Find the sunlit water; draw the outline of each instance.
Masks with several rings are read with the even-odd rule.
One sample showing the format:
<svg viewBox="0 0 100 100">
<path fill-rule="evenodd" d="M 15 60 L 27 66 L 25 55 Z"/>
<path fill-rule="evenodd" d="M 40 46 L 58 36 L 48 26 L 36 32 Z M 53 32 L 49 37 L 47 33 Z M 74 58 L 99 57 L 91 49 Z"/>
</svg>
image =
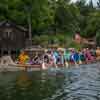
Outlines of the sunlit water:
<svg viewBox="0 0 100 100">
<path fill-rule="evenodd" d="M 0 100 L 100 100 L 100 67 L 99 62 L 98 64 L 82 65 L 75 68 L 76 67 L 74 67 L 67 69 L 56 69 L 58 70 L 53 69 L 49 69 L 48 71 L 22 72 L 8 72 L 0 73 Z"/>
</svg>

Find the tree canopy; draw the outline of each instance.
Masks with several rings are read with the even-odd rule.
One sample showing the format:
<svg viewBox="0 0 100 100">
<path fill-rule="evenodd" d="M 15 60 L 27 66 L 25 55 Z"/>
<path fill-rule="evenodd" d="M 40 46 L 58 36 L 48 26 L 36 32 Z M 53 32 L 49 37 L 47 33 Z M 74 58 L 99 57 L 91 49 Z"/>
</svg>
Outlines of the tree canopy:
<svg viewBox="0 0 100 100">
<path fill-rule="evenodd" d="M 24 26 L 28 28 L 30 23 L 31 27 L 33 37 L 34 35 L 39 35 L 62 34 L 62 33 L 65 35 L 72 35 L 76 32 L 79 31 L 82 36 L 86 37 L 97 36 L 97 38 L 100 37 L 100 17 L 100 0 L 98 0 L 97 5 L 98 6 L 94 7 L 92 0 L 91 0 L 87 5 L 86 0 L 82 0 L 75 2 L 77 3 L 73 3 L 69 2 L 72 0 L 9 0 L 0 0 L 0 21 L 5 20 L 9 20 L 13 21 L 17 24 L 23 25 Z"/>
</svg>

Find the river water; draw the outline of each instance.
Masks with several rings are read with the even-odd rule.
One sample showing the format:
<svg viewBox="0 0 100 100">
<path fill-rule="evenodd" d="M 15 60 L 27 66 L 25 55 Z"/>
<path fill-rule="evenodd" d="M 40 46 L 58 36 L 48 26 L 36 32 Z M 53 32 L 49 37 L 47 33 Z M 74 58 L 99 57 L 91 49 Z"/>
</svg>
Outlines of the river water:
<svg viewBox="0 0 100 100">
<path fill-rule="evenodd" d="M 0 73 L 0 100 L 100 100 L 100 64 L 98 63 L 96 64 L 84 65 L 68 68 L 70 69 L 49 69 L 48 71 L 22 72 L 4 72 Z"/>
</svg>

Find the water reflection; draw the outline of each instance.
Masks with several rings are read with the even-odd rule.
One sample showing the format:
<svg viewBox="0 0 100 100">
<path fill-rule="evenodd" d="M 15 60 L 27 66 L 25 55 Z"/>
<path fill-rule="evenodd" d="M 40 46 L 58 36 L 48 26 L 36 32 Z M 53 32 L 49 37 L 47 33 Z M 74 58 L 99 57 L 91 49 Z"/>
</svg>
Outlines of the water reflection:
<svg viewBox="0 0 100 100">
<path fill-rule="evenodd" d="M 0 74 L 0 79 L 2 82 L 0 84 L 0 100 L 22 100 L 20 99 L 25 100 L 42 100 L 49 97 L 53 94 L 54 94 L 56 90 L 60 87 L 62 82 L 63 82 L 64 76 L 62 75 L 56 75 L 55 77 L 51 75 L 47 75 L 49 74 L 46 72 L 29 72 L 31 73 L 23 72 L 15 72 L 17 73 L 12 73 Z"/>
<path fill-rule="evenodd" d="M 32 87 L 32 80 L 26 72 L 21 72 L 23 73 L 20 73 L 16 80 L 16 84 L 17 88 L 26 89 L 30 87 L 31 85 Z"/>
<path fill-rule="evenodd" d="M 43 71 L 31 72 L 20 72 L 4 73 L 0 73 L 0 100 L 39 100 L 100 100 L 100 69 L 98 65 L 99 64 L 93 64 L 88 66 L 84 65 L 80 66 L 80 68 L 75 68 L 56 70 Z"/>
</svg>

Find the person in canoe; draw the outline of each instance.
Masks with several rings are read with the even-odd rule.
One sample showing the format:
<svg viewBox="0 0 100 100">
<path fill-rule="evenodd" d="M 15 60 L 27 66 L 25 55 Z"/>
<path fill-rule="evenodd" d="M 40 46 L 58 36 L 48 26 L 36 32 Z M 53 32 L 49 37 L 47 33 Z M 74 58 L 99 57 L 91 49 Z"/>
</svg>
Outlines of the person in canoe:
<svg viewBox="0 0 100 100">
<path fill-rule="evenodd" d="M 18 58 L 19 60 L 19 64 L 27 64 L 29 61 L 29 57 L 27 53 L 25 52 L 21 52 Z"/>
</svg>

